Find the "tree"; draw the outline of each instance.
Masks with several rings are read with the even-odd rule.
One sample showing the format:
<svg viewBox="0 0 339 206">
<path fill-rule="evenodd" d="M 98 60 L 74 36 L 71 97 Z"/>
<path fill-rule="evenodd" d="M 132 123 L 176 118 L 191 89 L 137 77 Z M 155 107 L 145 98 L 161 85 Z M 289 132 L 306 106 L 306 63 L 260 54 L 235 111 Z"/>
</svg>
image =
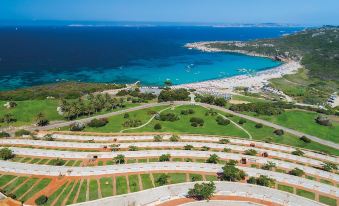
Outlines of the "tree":
<svg viewBox="0 0 339 206">
<path fill-rule="evenodd" d="M 263 127 L 263 124 L 259 123 L 258 122 L 255 126 L 257 129 L 258 127 L 258 129 Z"/>
<path fill-rule="evenodd" d="M 202 184 L 196 183 L 194 186 L 194 188 L 189 189 L 188 194 L 189 197 L 199 200 L 208 200 L 214 195 L 216 188 L 215 184 L 212 182 L 208 182 L 210 183 L 200 183 Z"/>
<path fill-rule="evenodd" d="M 225 153 L 229 152 L 233 151 L 229 148 L 225 148 L 224 147 L 223 152 L 227 152 Z"/>
<path fill-rule="evenodd" d="M 219 162 L 220 158 L 219 156 L 215 154 L 211 154 L 210 156 L 206 161 L 206 163 L 210 163 L 217 164 Z"/>
<path fill-rule="evenodd" d="M 52 135 L 50 134 L 48 134 L 44 136 L 44 139 L 47 141 L 54 141 L 54 139 Z"/>
<path fill-rule="evenodd" d="M 168 87 L 173 85 L 171 81 L 172 80 L 166 80 L 165 82 L 164 80 L 164 84 L 167 88 Z"/>
<path fill-rule="evenodd" d="M 2 131 L 0 133 L 0 138 L 6 137 L 10 137 L 10 134 L 6 132 Z"/>
<path fill-rule="evenodd" d="M 254 177 L 250 177 L 247 182 L 247 183 L 252 184 L 254 184 L 267 187 L 271 187 L 275 185 L 275 180 L 265 175 L 260 175 L 258 178 Z"/>
<path fill-rule="evenodd" d="M 120 148 L 120 144 L 113 144 L 111 145 L 110 146 L 110 147 L 113 152 L 118 151 L 120 150 L 119 146 Z"/>
<path fill-rule="evenodd" d="M 204 124 L 204 120 L 202 118 L 196 117 L 192 117 L 191 119 L 190 117 L 191 126 L 196 127 L 202 127 Z"/>
<path fill-rule="evenodd" d="M 75 122 L 70 125 L 70 131 L 83 131 L 81 130 L 85 129 L 85 124 L 79 121 Z"/>
<path fill-rule="evenodd" d="M 276 164 L 273 162 L 269 161 L 261 167 L 262 169 L 267 170 L 271 170 L 276 167 Z"/>
<path fill-rule="evenodd" d="M 214 104 L 221 107 L 225 107 L 227 103 L 228 102 L 224 99 L 226 98 L 223 98 L 219 97 L 221 98 L 217 98 L 214 100 Z"/>
<path fill-rule="evenodd" d="M 3 122 L 8 124 L 16 121 L 16 119 L 12 114 L 8 113 L 9 114 L 5 114 L 2 119 Z"/>
<path fill-rule="evenodd" d="M 161 174 L 155 181 L 157 184 L 161 186 L 165 185 L 169 183 L 169 175 L 163 174 Z"/>
<path fill-rule="evenodd" d="M 300 140 L 306 143 L 311 143 L 311 140 L 305 136 L 301 136 L 303 137 L 300 137 Z"/>
<path fill-rule="evenodd" d="M 230 143 L 229 139 L 223 138 L 219 140 L 219 143 L 222 144 L 226 144 Z"/>
<path fill-rule="evenodd" d="M 247 149 L 249 150 L 245 150 L 244 153 L 245 155 L 256 156 L 258 152 L 256 150 L 252 149 Z"/>
<path fill-rule="evenodd" d="M 240 119 L 238 122 L 240 125 L 245 124 L 247 121 L 244 119 Z"/>
<path fill-rule="evenodd" d="M 177 135 L 173 135 L 168 139 L 172 142 L 178 142 L 180 139 L 181 138 Z"/>
<path fill-rule="evenodd" d="M 155 135 L 153 139 L 155 143 L 156 142 L 162 142 L 163 138 L 163 137 L 159 135 Z"/>
<path fill-rule="evenodd" d="M 169 154 L 163 154 L 159 157 L 159 161 L 161 162 L 170 161 L 171 155 Z"/>
<path fill-rule="evenodd" d="M 275 129 L 273 133 L 279 136 L 280 136 L 284 135 L 284 131 L 281 129 L 277 129 L 276 131 Z"/>
<path fill-rule="evenodd" d="M 304 152 L 299 149 L 295 149 L 297 150 L 291 152 L 291 154 L 299 156 L 303 156 L 304 154 Z"/>
<path fill-rule="evenodd" d="M 27 130 L 21 129 L 19 131 L 18 129 L 15 133 L 16 138 L 17 137 L 21 137 L 25 135 L 31 135 L 31 132 Z"/>
<path fill-rule="evenodd" d="M 329 162 L 326 162 L 322 163 L 322 169 L 326 171 L 330 172 L 334 171 L 338 169 L 338 167 L 335 163 Z"/>
<path fill-rule="evenodd" d="M 120 154 L 115 157 L 114 158 L 114 162 L 117 164 L 124 164 L 125 162 L 125 156 L 121 154 Z"/>
<path fill-rule="evenodd" d="M 15 156 L 13 152 L 13 151 L 8 148 L 3 148 L 1 149 L 0 150 L 0 159 L 5 160 L 11 159 Z"/>
<path fill-rule="evenodd" d="M 45 126 L 49 124 L 49 120 L 45 118 L 45 117 L 43 113 L 39 112 L 36 117 L 36 125 L 39 126 Z"/>
<path fill-rule="evenodd" d="M 67 162 L 65 160 L 58 158 L 56 159 L 55 159 L 50 162 L 54 163 L 52 164 L 56 166 L 61 166 L 65 164 Z"/>
<path fill-rule="evenodd" d="M 98 119 L 95 118 L 91 120 L 91 121 L 86 125 L 90 127 L 94 127 L 96 128 L 105 126 L 108 122 L 108 119 L 104 118 Z"/>
<path fill-rule="evenodd" d="M 294 168 L 293 170 L 289 171 L 290 176 L 291 175 L 300 177 L 304 175 L 306 173 L 304 171 L 298 168 Z"/>
<path fill-rule="evenodd" d="M 127 113 L 125 113 L 124 116 L 124 118 L 129 118 L 129 114 Z"/>
<path fill-rule="evenodd" d="M 223 171 L 220 176 L 221 180 L 231 181 L 234 182 L 242 180 L 244 180 L 247 175 L 244 171 L 237 168 L 233 165 L 226 165 L 222 168 L 223 170 Z"/>
<path fill-rule="evenodd" d="M 35 202 L 38 206 L 43 205 L 48 201 L 48 197 L 44 195 L 42 195 L 38 197 L 35 201 Z"/>
<path fill-rule="evenodd" d="M 184 150 L 191 150 L 195 147 L 193 146 L 188 144 L 184 146 Z"/>
<path fill-rule="evenodd" d="M 227 119 L 221 116 L 218 116 L 216 119 L 217 124 L 220 125 L 226 125 L 230 124 L 230 120 Z"/>
<path fill-rule="evenodd" d="M 154 126 L 155 131 L 156 130 L 158 130 L 162 129 L 162 127 L 160 123 L 156 123 Z"/>
<path fill-rule="evenodd" d="M 201 151 L 206 151 L 210 150 L 210 147 L 206 146 L 202 146 L 204 147 L 201 147 Z"/>
<path fill-rule="evenodd" d="M 132 145 L 130 145 L 128 150 L 131 151 L 137 151 L 140 149 L 136 146 Z"/>
</svg>

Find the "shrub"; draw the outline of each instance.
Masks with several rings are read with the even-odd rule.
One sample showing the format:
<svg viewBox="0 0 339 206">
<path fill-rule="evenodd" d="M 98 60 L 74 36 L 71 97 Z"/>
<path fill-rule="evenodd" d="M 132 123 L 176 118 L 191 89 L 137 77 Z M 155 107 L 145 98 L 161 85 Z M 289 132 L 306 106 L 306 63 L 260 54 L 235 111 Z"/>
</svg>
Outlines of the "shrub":
<svg viewBox="0 0 339 206">
<path fill-rule="evenodd" d="M 94 118 L 96 119 L 92 119 L 87 125 L 90 127 L 94 127 L 96 128 L 105 126 L 108 122 L 109 121 L 105 118 L 99 119 Z"/>
<path fill-rule="evenodd" d="M 255 126 L 257 129 L 258 127 L 258 129 L 263 127 L 263 124 L 259 123 L 258 122 Z"/>
<path fill-rule="evenodd" d="M 210 150 L 210 147 L 206 146 L 202 146 L 204 147 L 201 147 L 201 151 L 206 151 Z"/>
<path fill-rule="evenodd" d="M 15 132 L 15 136 L 20 137 L 24 135 L 30 135 L 31 133 L 32 132 L 22 129 L 19 130 Z"/>
<path fill-rule="evenodd" d="M 311 140 L 305 136 L 301 136 L 303 137 L 300 137 L 300 140 L 306 143 L 311 143 Z"/>
<path fill-rule="evenodd" d="M 191 119 L 190 117 L 191 126 L 196 127 L 205 125 L 204 124 L 204 120 L 201 118 L 196 117 L 192 117 Z"/>
<path fill-rule="evenodd" d="M 40 119 L 36 121 L 36 125 L 39 126 L 45 126 L 49 124 L 49 120 L 45 118 L 40 118 Z"/>
<path fill-rule="evenodd" d="M 218 163 L 220 159 L 218 155 L 214 154 L 210 155 L 210 156 L 206 161 L 206 163 L 210 163 L 217 164 Z"/>
<path fill-rule="evenodd" d="M 171 155 L 169 154 L 163 154 L 159 157 L 159 161 L 162 162 L 170 161 Z"/>
<path fill-rule="evenodd" d="M 282 129 L 278 129 L 273 132 L 273 133 L 279 136 L 280 136 L 284 135 L 284 131 Z"/>
<path fill-rule="evenodd" d="M 163 138 L 163 137 L 159 135 L 155 135 L 153 139 L 155 143 L 156 142 L 162 142 Z"/>
<path fill-rule="evenodd" d="M 276 167 L 276 164 L 273 162 L 269 161 L 261 167 L 262 169 L 267 170 L 271 170 Z"/>
<path fill-rule="evenodd" d="M 254 184 L 267 187 L 271 187 L 275 185 L 275 180 L 265 175 L 261 175 L 257 178 L 253 177 L 250 177 L 248 181 L 247 182 L 247 183 L 252 184 Z"/>
<path fill-rule="evenodd" d="M 1 149 L 0 150 L 0 159 L 5 160 L 12 159 L 15 155 L 14 156 L 13 151 L 8 148 L 3 148 Z"/>
<path fill-rule="evenodd" d="M 239 163 L 238 162 L 237 160 L 230 160 L 226 161 L 225 165 L 234 166 L 235 166 Z"/>
<path fill-rule="evenodd" d="M 57 166 L 61 166 L 65 164 L 67 162 L 65 160 L 58 158 L 56 159 L 55 159 L 52 161 L 53 165 Z"/>
<path fill-rule="evenodd" d="M 125 156 L 121 154 L 120 154 L 115 157 L 113 159 L 116 164 L 124 164 L 125 162 Z"/>
<path fill-rule="evenodd" d="M 172 142 L 178 142 L 180 139 L 181 138 L 177 135 L 173 135 L 168 139 Z"/>
<path fill-rule="evenodd" d="M 83 131 L 81 130 L 85 129 L 85 124 L 81 122 L 77 121 L 78 122 L 75 122 L 70 125 L 70 131 Z"/>
<path fill-rule="evenodd" d="M 129 118 L 129 114 L 127 113 L 125 113 L 124 116 L 124 118 Z"/>
<path fill-rule="evenodd" d="M 220 125 L 226 125 L 230 124 L 230 120 L 227 119 L 220 116 L 219 115 L 216 119 L 216 122 Z"/>
<path fill-rule="evenodd" d="M 173 89 L 175 90 L 169 89 L 165 89 L 161 91 L 158 97 L 158 101 L 160 102 L 173 101 L 182 101 L 189 100 L 189 94 L 190 94 L 186 89 L 182 88 L 180 89 Z"/>
<path fill-rule="evenodd" d="M 219 140 L 219 143 L 222 144 L 227 144 L 231 142 L 227 139 L 225 138 L 223 138 Z"/>
<path fill-rule="evenodd" d="M 212 197 L 215 192 L 216 188 L 215 184 L 212 182 L 208 182 L 210 183 L 202 183 L 200 184 L 198 183 L 194 185 L 194 188 L 190 189 L 189 188 L 188 195 L 190 197 L 199 200 L 208 200 Z"/>
<path fill-rule="evenodd" d="M 245 150 L 244 153 L 246 155 L 256 156 L 257 155 L 257 151 L 253 149 L 247 149 L 249 150 Z"/>
<path fill-rule="evenodd" d="M 230 152 L 233 151 L 229 148 L 225 148 L 224 147 L 223 152 Z"/>
<path fill-rule="evenodd" d="M 296 150 L 292 152 L 291 153 L 291 154 L 299 156 L 303 156 L 304 154 L 304 152 L 299 149 Z"/>
<path fill-rule="evenodd" d="M 326 171 L 331 172 L 337 170 L 338 168 L 336 164 L 329 162 L 324 162 L 322 165 L 322 169 Z"/>
<path fill-rule="evenodd" d="M 160 114 L 159 117 L 157 117 L 158 120 L 163 121 L 168 121 L 172 122 L 176 121 L 180 119 L 179 116 L 175 115 L 177 114 L 171 113 L 168 113 L 164 114 Z"/>
<path fill-rule="evenodd" d="M 214 104 L 218 106 L 222 107 L 226 106 L 227 102 L 225 99 L 220 97 L 221 98 L 217 98 L 214 100 Z"/>
<path fill-rule="evenodd" d="M 10 134 L 6 132 L 1 131 L 0 134 L 0 138 L 6 137 L 10 137 Z"/>
<path fill-rule="evenodd" d="M 193 114 L 196 112 L 192 109 L 188 109 L 186 110 L 181 110 L 181 115 L 186 115 Z"/>
<path fill-rule="evenodd" d="M 54 141 L 54 139 L 52 135 L 50 134 L 48 134 L 44 136 L 44 139 L 47 141 Z"/>
<path fill-rule="evenodd" d="M 194 147 L 191 145 L 185 145 L 184 148 L 184 150 L 192 150 Z"/>
<path fill-rule="evenodd" d="M 42 195 L 36 199 L 35 202 L 37 205 L 43 205 L 48 201 L 48 197 L 44 195 Z"/>
<path fill-rule="evenodd" d="M 293 170 L 289 171 L 290 176 L 291 175 L 300 177 L 304 175 L 306 173 L 304 171 L 298 168 L 294 168 Z"/>
<path fill-rule="evenodd" d="M 241 119 L 237 122 L 242 125 L 243 123 L 244 125 L 247 121 L 245 119 Z"/>
<path fill-rule="evenodd" d="M 162 127 L 160 123 L 156 123 L 154 126 L 155 131 L 156 130 L 158 130 L 162 129 Z"/>
<path fill-rule="evenodd" d="M 331 126 L 332 124 L 331 122 L 327 117 L 323 116 L 319 116 L 315 119 L 316 123 L 318 123 L 320 125 L 327 126 Z"/>
<path fill-rule="evenodd" d="M 217 112 L 212 109 L 209 109 L 209 110 L 205 112 L 205 116 L 214 116 L 218 114 Z"/>
<path fill-rule="evenodd" d="M 233 165 L 225 165 L 222 169 L 223 171 L 220 175 L 220 179 L 223 180 L 235 182 L 237 181 L 244 180 L 247 175 L 244 171 L 237 168 Z"/>
<path fill-rule="evenodd" d="M 163 174 L 162 174 L 154 181 L 161 186 L 165 185 L 169 183 L 169 175 Z"/>
<path fill-rule="evenodd" d="M 130 151 L 137 151 L 140 149 L 136 146 L 132 145 L 130 145 L 128 149 Z"/>
<path fill-rule="evenodd" d="M 137 127 L 142 125 L 142 124 L 141 120 L 136 120 L 138 119 L 132 120 L 133 119 L 129 119 L 123 123 L 123 126 L 126 127 Z"/>
</svg>

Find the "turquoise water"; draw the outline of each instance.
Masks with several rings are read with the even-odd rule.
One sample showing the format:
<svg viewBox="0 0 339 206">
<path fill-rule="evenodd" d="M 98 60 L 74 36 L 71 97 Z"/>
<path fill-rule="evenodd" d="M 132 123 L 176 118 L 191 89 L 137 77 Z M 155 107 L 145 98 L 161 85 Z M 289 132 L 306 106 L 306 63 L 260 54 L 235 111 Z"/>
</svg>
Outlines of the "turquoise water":
<svg viewBox="0 0 339 206">
<path fill-rule="evenodd" d="M 223 28 L 201 27 L 160 27 L 142 28 L 109 27 L 99 28 L 41 27 L 30 27 L 18 28 L 5 27 L 0 29 L 0 90 L 13 89 L 35 85 L 65 81 L 121 83 L 132 83 L 139 81 L 144 85 L 163 85 L 164 81 L 169 79 L 175 84 L 181 84 L 222 78 L 249 73 L 253 73 L 280 65 L 280 63 L 270 59 L 227 53 L 205 53 L 184 48 L 185 43 L 200 41 L 231 40 L 239 40 L 244 41 L 261 38 L 272 38 L 298 31 L 303 28 Z"/>
<path fill-rule="evenodd" d="M 134 83 L 139 81 L 144 85 L 162 85 L 165 80 L 171 80 L 173 84 L 182 84 L 229 77 L 242 74 L 250 74 L 281 65 L 281 63 L 267 58 L 260 58 L 228 53 L 212 53 L 192 52 L 192 54 L 182 56 L 133 61 L 130 65 L 126 67 L 122 66 L 117 68 L 106 69 L 100 68 L 94 70 L 84 69 L 79 71 L 70 73 L 66 72 L 62 72 L 58 74 L 51 75 L 51 73 L 42 74 L 37 80 L 43 81 L 62 81 L 70 79 L 79 80 L 85 79 L 91 82 L 105 82 L 128 83 Z"/>
</svg>

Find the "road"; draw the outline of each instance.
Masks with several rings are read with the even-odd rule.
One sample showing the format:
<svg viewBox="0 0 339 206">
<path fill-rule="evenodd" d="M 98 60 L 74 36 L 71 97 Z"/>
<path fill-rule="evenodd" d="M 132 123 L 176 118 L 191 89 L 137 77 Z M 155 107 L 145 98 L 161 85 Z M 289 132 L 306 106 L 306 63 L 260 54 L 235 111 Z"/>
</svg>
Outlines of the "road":
<svg viewBox="0 0 339 206">
<path fill-rule="evenodd" d="M 322 139 L 318 137 L 307 134 L 282 126 L 254 117 L 238 113 L 222 107 L 217 106 L 204 103 L 194 103 L 197 105 L 201 105 L 201 106 L 214 109 L 240 117 L 254 122 L 263 124 L 263 125 L 277 129 L 281 129 L 289 133 L 299 137 L 305 136 L 315 142 L 337 149 L 339 149 L 339 144 L 329 141 Z M 88 123 L 90 121 L 95 118 L 107 118 L 112 116 L 134 111 L 153 107 L 158 106 L 167 106 L 172 104 L 177 105 L 188 105 L 192 102 L 182 101 L 175 102 L 151 103 L 123 110 L 118 111 L 86 118 L 79 120 L 70 121 L 66 122 L 51 124 L 47 126 L 41 127 L 36 127 L 34 126 L 26 128 L 31 131 L 36 130 L 49 130 L 68 126 L 75 122 L 79 121 L 84 123 Z"/>
</svg>

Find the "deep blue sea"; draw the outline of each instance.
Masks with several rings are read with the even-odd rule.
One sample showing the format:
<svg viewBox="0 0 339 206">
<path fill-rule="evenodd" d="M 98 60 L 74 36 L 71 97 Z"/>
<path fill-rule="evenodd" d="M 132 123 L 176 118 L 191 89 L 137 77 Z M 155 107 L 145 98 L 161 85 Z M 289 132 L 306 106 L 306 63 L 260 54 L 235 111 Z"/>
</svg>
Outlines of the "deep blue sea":
<svg viewBox="0 0 339 206">
<path fill-rule="evenodd" d="M 0 27 L 0 90 L 5 90 L 56 82 L 66 81 L 132 83 L 139 81 L 145 85 L 162 85 L 165 80 L 169 79 L 175 84 L 187 83 L 227 77 L 242 74 L 246 72 L 254 72 L 274 67 L 281 63 L 265 58 L 251 57 L 243 55 L 224 53 L 205 53 L 193 50 L 189 50 L 183 47 L 186 43 L 198 41 L 231 40 L 251 40 L 261 38 L 272 38 L 298 31 L 304 28 L 224 28 L 202 27 L 172 27 L 17 27 Z"/>
</svg>

